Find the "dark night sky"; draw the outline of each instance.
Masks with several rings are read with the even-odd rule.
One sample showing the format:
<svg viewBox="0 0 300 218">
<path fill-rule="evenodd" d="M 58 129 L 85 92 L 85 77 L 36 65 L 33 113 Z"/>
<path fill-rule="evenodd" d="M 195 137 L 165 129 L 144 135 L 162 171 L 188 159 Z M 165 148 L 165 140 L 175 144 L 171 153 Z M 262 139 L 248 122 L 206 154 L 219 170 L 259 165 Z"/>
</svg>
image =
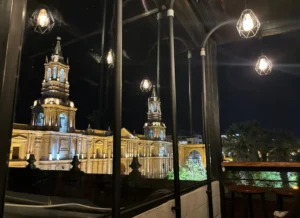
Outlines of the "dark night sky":
<svg viewBox="0 0 300 218">
<path fill-rule="evenodd" d="M 266 128 L 280 128 L 293 131 L 295 134 L 300 135 L 300 130 L 299 123 L 300 117 L 299 113 L 300 105 L 299 101 L 300 89 L 300 83 L 299 64 L 300 59 L 299 50 L 299 45 L 296 40 L 300 37 L 300 32 L 291 32 L 291 33 L 264 38 L 262 43 L 257 39 L 237 42 L 219 47 L 218 52 L 219 69 L 218 67 L 220 91 L 220 104 L 221 126 L 222 130 L 226 129 L 230 123 L 248 120 L 259 120 Z M 258 55 L 260 55 L 261 43 L 263 47 L 263 51 L 273 62 L 273 70 L 271 74 L 267 76 L 259 76 L 254 70 L 254 65 Z"/>
<path fill-rule="evenodd" d="M 218 66 L 220 101 L 220 110 L 221 128 L 222 134 L 231 123 L 249 120 L 259 120 L 266 128 L 280 128 L 290 130 L 300 136 L 299 116 L 300 106 L 298 98 L 300 94 L 300 80 L 298 63 L 300 58 L 298 51 L 300 47 L 296 44 L 300 36 L 300 31 L 264 38 L 261 44 L 258 39 L 244 40 L 224 45 L 218 47 Z M 41 35 L 34 33 L 29 26 L 26 31 L 23 50 L 16 116 L 16 122 L 29 123 L 30 117 L 30 107 L 35 99 L 39 98 L 42 78 L 44 73 L 43 66 L 46 53 L 49 57 L 52 51 L 33 57 L 32 55 L 42 52 L 54 46 L 56 37 L 61 35 L 63 43 L 101 28 L 101 17 L 99 13 L 101 6 L 100 1 L 88 0 L 85 7 L 72 1 L 72 10 L 69 10 L 69 0 L 63 1 L 51 1 L 52 7 L 57 10 L 62 24 L 55 27 L 49 35 Z M 142 61 L 147 59 L 148 53 L 156 38 L 155 25 L 151 27 L 154 17 L 124 27 L 124 48 L 132 60 L 125 60 L 123 71 L 124 76 L 123 87 L 123 126 L 132 131 L 142 132 L 142 126 L 146 119 L 147 95 L 139 91 L 139 82 L 146 76 L 153 80 L 155 79 L 155 49 L 150 55 L 147 62 Z M 97 89 L 84 80 L 88 79 L 97 83 L 99 79 L 100 65 L 93 60 L 87 52 L 92 51 L 100 51 L 101 36 L 97 35 L 62 48 L 65 57 L 69 57 L 71 67 L 69 79 L 71 87 L 71 98 L 79 109 L 76 118 L 77 128 L 84 129 L 89 125 L 86 116 L 97 106 Z M 178 122 L 180 130 L 188 130 L 188 110 L 187 67 L 186 54 L 176 56 L 177 91 L 178 113 Z M 202 126 L 201 115 L 201 69 L 199 52 L 193 52 L 193 106 L 195 131 L 201 133 Z M 168 126 L 170 118 L 168 75 L 168 46 L 165 42 L 163 47 L 162 84 L 162 106 L 164 120 Z M 268 76 L 258 76 L 254 70 L 254 66 L 257 58 L 260 54 L 262 44 L 264 53 L 274 62 L 274 68 L 272 74 Z M 35 1 L 29 1 L 28 11 L 29 15 L 36 6 Z M 141 5 L 136 5 L 133 14 L 142 13 Z M 176 51 L 181 46 L 176 42 Z M 143 25 L 143 30 L 138 29 Z M 45 0 L 40 2 L 51 2 Z"/>
</svg>

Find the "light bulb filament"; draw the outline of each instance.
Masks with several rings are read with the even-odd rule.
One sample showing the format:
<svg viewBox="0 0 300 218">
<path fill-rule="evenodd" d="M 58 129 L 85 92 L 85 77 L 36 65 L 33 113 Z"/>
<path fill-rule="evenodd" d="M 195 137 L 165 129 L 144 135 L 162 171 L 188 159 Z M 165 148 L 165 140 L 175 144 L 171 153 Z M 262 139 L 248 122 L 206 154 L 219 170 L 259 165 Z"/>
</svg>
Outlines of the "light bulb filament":
<svg viewBox="0 0 300 218">
<path fill-rule="evenodd" d="M 149 87 L 149 82 L 146 80 L 143 85 L 145 89 L 148 89 Z"/>
<path fill-rule="evenodd" d="M 260 61 L 259 65 L 259 69 L 262 70 L 266 70 L 268 66 L 268 64 L 265 58 L 262 58 Z"/>
<path fill-rule="evenodd" d="M 113 63 L 113 59 L 112 52 L 111 49 L 108 53 L 107 58 L 107 62 L 108 64 L 112 64 Z"/>
<path fill-rule="evenodd" d="M 243 24 L 242 22 L 243 28 L 244 31 L 249 31 L 253 29 L 254 25 L 253 19 L 252 18 L 249 13 L 248 13 L 244 15 Z"/>
<path fill-rule="evenodd" d="M 39 12 L 37 19 L 37 23 L 39 26 L 44 27 L 48 26 L 48 25 L 50 21 L 48 14 L 46 10 L 47 9 L 41 9 Z"/>
</svg>

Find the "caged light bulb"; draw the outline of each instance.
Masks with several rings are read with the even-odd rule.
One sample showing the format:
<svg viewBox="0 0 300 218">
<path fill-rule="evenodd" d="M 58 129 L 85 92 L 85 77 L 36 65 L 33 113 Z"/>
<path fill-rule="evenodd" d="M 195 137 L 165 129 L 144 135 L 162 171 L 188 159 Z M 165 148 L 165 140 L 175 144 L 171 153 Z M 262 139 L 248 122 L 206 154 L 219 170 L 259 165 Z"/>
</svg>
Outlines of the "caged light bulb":
<svg viewBox="0 0 300 218">
<path fill-rule="evenodd" d="M 140 88 L 142 92 L 149 92 L 151 90 L 152 86 L 152 84 L 150 80 L 148 79 L 143 79 L 140 85 Z"/>
<path fill-rule="evenodd" d="M 267 75 L 271 73 L 272 69 L 273 66 L 271 61 L 266 57 L 268 56 L 263 55 L 261 56 L 260 56 L 256 64 L 256 65 L 255 69 L 258 74 L 261 75 Z"/>
<path fill-rule="evenodd" d="M 107 62 L 110 66 L 113 62 L 113 57 L 111 49 L 108 53 L 107 58 Z"/>
</svg>

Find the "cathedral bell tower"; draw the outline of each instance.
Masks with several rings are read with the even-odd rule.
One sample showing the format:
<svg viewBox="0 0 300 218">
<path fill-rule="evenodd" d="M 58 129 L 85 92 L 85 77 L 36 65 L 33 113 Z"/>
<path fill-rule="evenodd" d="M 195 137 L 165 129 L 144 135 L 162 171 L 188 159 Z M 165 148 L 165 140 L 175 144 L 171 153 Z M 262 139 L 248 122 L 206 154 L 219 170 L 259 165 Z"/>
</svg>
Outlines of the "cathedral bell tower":
<svg viewBox="0 0 300 218">
<path fill-rule="evenodd" d="M 32 107 L 32 114 L 31 125 L 43 129 L 47 129 L 56 130 L 62 132 L 72 132 L 75 128 L 75 114 L 77 110 L 74 105 L 74 102 L 69 100 L 69 88 L 70 86 L 68 80 L 69 69 L 70 69 L 68 61 L 65 63 L 62 53 L 60 42 L 61 38 L 57 36 L 57 42 L 54 51 L 49 62 L 46 55 L 44 78 L 42 83 L 42 87 L 41 98 L 35 101 Z"/>
<path fill-rule="evenodd" d="M 166 136 L 166 128 L 165 124 L 161 122 L 162 113 L 161 112 L 161 103 L 159 97 L 157 96 L 155 86 L 153 86 L 151 97 L 148 98 L 148 109 L 147 116 L 148 120 L 149 121 L 144 124 L 144 135 L 148 138 L 150 139 L 165 140 Z"/>
</svg>

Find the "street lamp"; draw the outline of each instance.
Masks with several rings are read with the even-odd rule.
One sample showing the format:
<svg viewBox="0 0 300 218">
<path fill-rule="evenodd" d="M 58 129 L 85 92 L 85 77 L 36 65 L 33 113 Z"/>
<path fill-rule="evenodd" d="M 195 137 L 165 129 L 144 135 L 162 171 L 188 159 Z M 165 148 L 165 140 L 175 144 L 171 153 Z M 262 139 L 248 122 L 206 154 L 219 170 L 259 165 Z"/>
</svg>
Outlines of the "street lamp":
<svg viewBox="0 0 300 218">
<path fill-rule="evenodd" d="M 255 69 L 258 74 L 261 75 L 267 75 L 271 73 L 272 69 L 272 62 L 264 55 L 263 55 L 259 57 L 257 62 L 256 65 Z"/>
<path fill-rule="evenodd" d="M 140 88 L 142 92 L 150 92 L 152 87 L 152 84 L 150 80 L 148 79 L 143 79 L 140 85 Z"/>
<path fill-rule="evenodd" d="M 251 38 L 255 36 L 258 32 L 260 27 L 260 23 L 258 19 L 254 13 L 251 9 L 245 9 L 241 14 L 241 15 L 237 23 L 237 26 L 236 26 L 240 36 L 243 38 Z"/>
<path fill-rule="evenodd" d="M 55 21 L 50 10 L 45 6 L 40 6 L 39 8 L 35 10 L 30 19 L 31 23 L 34 27 L 34 31 L 41 34 L 49 33 L 53 28 L 55 24 Z"/>
</svg>

